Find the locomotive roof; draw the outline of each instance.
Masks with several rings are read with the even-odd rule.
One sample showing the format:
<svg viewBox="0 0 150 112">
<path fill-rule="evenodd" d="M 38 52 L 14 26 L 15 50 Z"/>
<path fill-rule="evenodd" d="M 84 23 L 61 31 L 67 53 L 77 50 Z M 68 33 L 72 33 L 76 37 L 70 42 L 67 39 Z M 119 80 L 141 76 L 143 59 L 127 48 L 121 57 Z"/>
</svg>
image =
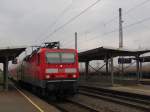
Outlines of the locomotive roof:
<svg viewBox="0 0 150 112">
<path fill-rule="evenodd" d="M 35 53 L 38 53 L 48 51 L 76 51 L 76 49 L 70 49 L 66 48 L 54 49 L 46 48 L 42 47 L 44 48 L 39 48 L 35 50 L 31 53 L 31 55 Z"/>
<path fill-rule="evenodd" d="M 43 48 L 40 49 L 47 50 L 58 51 L 62 50 L 75 51 L 75 49 L 64 48 L 56 49 Z"/>
</svg>

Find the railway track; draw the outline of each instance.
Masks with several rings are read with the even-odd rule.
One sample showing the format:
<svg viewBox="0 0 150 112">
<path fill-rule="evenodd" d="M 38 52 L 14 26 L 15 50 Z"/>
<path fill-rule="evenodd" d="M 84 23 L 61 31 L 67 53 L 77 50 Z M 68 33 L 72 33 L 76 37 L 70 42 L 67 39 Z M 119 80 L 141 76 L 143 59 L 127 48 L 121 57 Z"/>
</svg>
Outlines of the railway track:
<svg viewBox="0 0 150 112">
<path fill-rule="evenodd" d="M 84 87 L 80 87 L 79 95 L 81 94 L 85 95 L 89 97 L 92 97 L 106 100 L 117 103 L 133 107 L 143 110 L 147 112 L 149 112 L 150 108 L 150 102 L 148 102 L 144 100 L 132 99 L 127 96 L 120 95 L 111 93 L 110 91 L 106 91 L 105 88 L 103 91 L 96 88 Z M 40 96 L 39 97 L 48 103 L 54 106 L 60 110 L 60 111 L 65 112 L 101 112 L 99 108 L 95 108 L 95 107 L 87 103 L 83 102 L 81 101 L 83 100 L 78 100 L 70 98 L 68 99 L 60 100 L 59 102 L 59 100 L 44 98 Z M 105 112 L 105 110 L 107 110 L 106 112 L 116 112 L 110 109 L 107 109 L 106 106 L 103 112 Z M 34 94 L 33 92 L 32 94 Z M 37 95 L 36 93 L 35 95 Z"/>
<path fill-rule="evenodd" d="M 79 93 L 85 95 L 92 97 L 94 97 L 105 100 L 113 102 L 120 104 L 125 105 L 136 108 L 137 109 L 143 110 L 147 112 L 149 112 L 150 110 L 150 97 L 148 96 L 136 94 L 124 92 L 117 91 L 113 90 L 109 90 L 104 88 L 97 88 L 84 86 L 80 86 L 80 90 Z"/>
<path fill-rule="evenodd" d="M 35 95 L 41 99 L 47 102 L 47 103 L 52 105 L 57 108 L 62 112 L 100 112 L 91 106 L 86 104 L 85 104 L 81 102 L 76 102 L 78 101 L 73 100 L 70 98 L 71 99 L 66 99 L 65 97 L 65 99 L 60 97 L 60 99 L 57 99 L 56 96 L 48 97 L 44 97 L 41 95 L 35 93 L 30 90 L 28 89 L 30 88 L 23 88 L 23 90 L 27 91 L 34 95 Z M 17 83 L 15 83 L 16 85 L 17 87 Z"/>
<path fill-rule="evenodd" d="M 99 111 L 95 109 L 88 105 L 84 104 L 80 102 L 75 101 L 68 99 L 64 100 L 66 101 L 51 103 L 53 105 L 57 108 L 63 112 L 99 112 Z"/>
</svg>

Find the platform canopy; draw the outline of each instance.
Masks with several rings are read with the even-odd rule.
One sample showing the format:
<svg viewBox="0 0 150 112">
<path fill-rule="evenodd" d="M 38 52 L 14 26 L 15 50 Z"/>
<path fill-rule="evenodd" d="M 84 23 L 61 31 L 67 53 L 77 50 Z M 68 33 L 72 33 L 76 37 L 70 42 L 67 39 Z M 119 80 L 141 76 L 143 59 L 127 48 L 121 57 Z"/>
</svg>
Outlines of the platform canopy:
<svg viewBox="0 0 150 112">
<path fill-rule="evenodd" d="M 27 47 L 1 47 L 0 50 L 0 63 L 3 63 L 3 82 L 4 88 L 7 92 L 8 88 L 8 65 L 10 60 L 13 60 L 21 54 L 26 48 Z"/>
<path fill-rule="evenodd" d="M 1 47 L 0 50 L 0 63 L 3 63 L 6 57 L 8 60 L 8 61 L 12 60 L 20 55 L 26 48 L 25 46 L 20 46 L 22 47 Z"/>
<path fill-rule="evenodd" d="M 79 60 L 80 62 L 84 62 L 94 60 L 103 60 L 107 58 L 121 56 L 140 56 L 142 54 L 150 52 L 150 50 L 133 50 L 123 49 L 122 47 L 122 49 L 110 47 L 102 47 L 104 46 L 93 49 L 85 51 L 79 53 Z"/>
</svg>

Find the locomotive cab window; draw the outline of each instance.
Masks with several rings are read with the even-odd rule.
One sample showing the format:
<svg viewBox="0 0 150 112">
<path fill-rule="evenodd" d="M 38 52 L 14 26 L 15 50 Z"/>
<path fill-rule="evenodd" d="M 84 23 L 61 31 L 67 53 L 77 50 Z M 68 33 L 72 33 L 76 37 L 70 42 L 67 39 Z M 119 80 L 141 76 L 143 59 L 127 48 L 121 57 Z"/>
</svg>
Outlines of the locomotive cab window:
<svg viewBox="0 0 150 112">
<path fill-rule="evenodd" d="M 74 63 L 75 61 L 75 54 L 73 53 L 62 53 L 61 55 L 61 59 L 62 63 Z"/>
<path fill-rule="evenodd" d="M 49 52 L 50 53 L 46 53 L 46 59 L 47 63 L 60 63 L 60 54 L 59 53 Z"/>
<path fill-rule="evenodd" d="M 70 53 L 60 52 L 62 53 L 58 52 L 60 53 L 56 52 L 58 53 L 54 52 L 50 52 L 46 53 L 46 62 L 49 63 L 74 63 L 75 61 L 75 54 L 74 53 Z"/>
</svg>

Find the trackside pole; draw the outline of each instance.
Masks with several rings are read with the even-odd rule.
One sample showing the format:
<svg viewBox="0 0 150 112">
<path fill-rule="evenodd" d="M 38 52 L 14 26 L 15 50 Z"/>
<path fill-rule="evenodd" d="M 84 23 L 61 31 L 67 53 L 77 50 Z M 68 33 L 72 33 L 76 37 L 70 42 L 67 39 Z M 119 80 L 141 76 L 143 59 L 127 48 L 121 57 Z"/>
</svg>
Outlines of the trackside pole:
<svg viewBox="0 0 150 112">
<path fill-rule="evenodd" d="M 77 32 L 75 32 L 75 48 L 77 51 Z"/>
<path fill-rule="evenodd" d="M 123 24 L 122 15 L 122 8 L 119 8 L 119 48 L 123 48 L 123 31 L 122 22 Z M 122 62 L 121 64 L 121 75 L 123 75 L 124 71 L 124 66 Z M 121 58 L 123 58 L 122 56 Z"/>
</svg>

